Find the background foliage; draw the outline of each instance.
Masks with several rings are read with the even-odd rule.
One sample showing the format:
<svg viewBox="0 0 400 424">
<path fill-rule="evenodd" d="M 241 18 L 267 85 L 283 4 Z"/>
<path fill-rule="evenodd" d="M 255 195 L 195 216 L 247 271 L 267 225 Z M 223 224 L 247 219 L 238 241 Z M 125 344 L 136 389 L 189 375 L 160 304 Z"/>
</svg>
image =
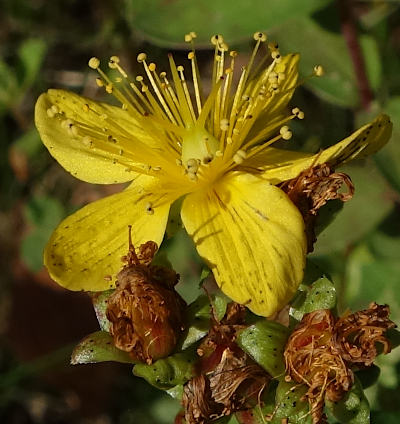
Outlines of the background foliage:
<svg viewBox="0 0 400 424">
<path fill-rule="evenodd" d="M 72 368 L 68 364 L 71 345 L 88 333 L 97 329 L 96 318 L 85 294 L 64 292 L 51 282 L 42 266 L 42 249 L 50 233 L 62 218 L 84 204 L 121 189 L 89 185 L 72 178 L 51 158 L 41 143 L 33 123 L 34 102 L 40 93 L 50 87 L 64 88 L 99 98 L 93 75 L 86 66 L 88 58 L 95 55 L 103 59 L 117 53 L 128 69 L 135 70 L 137 53 L 145 50 L 152 59 L 165 67 L 167 51 L 173 50 L 182 61 L 186 55 L 182 41 L 184 33 L 195 30 L 199 37 L 201 67 L 206 70 L 212 57 L 207 50 L 209 36 L 221 32 L 229 44 L 243 52 L 250 51 L 253 31 L 265 30 L 270 37 L 278 40 L 283 53 L 297 51 L 301 53 L 301 74 L 307 77 L 316 63 L 326 68 L 325 78 L 306 80 L 292 102 L 306 112 L 306 119 L 294 126 L 293 148 L 315 151 L 340 139 L 381 111 L 389 113 L 394 123 L 393 139 L 376 157 L 342 169 L 351 175 L 356 187 L 355 197 L 341 211 L 331 226 L 321 233 L 312 257 L 332 278 L 336 285 L 340 310 L 364 308 L 373 300 L 390 304 L 394 321 L 400 323 L 400 54 L 400 2 L 396 0 L 347 1 L 346 12 L 340 14 L 340 3 L 332 0 L 251 0 L 247 1 L 209 0 L 79 0 L 2 0 L 0 24 L 0 170 L 1 179 L 0 202 L 1 263 L 0 314 L 0 421 L 10 423 L 170 423 L 179 406 L 174 401 L 131 375 L 129 366 L 110 364 Z M 379 360 L 381 375 L 377 384 L 367 391 L 372 408 L 372 423 L 396 423 L 400 414 L 400 358 L 398 350 Z M 201 265 L 185 233 L 181 230 L 175 238 L 164 243 L 163 250 L 181 275 L 180 290 L 189 302 L 197 296 Z M 357 32 L 372 98 L 369 108 L 362 107 L 354 65 L 342 29 L 351 11 L 354 17 L 353 28 Z"/>
</svg>

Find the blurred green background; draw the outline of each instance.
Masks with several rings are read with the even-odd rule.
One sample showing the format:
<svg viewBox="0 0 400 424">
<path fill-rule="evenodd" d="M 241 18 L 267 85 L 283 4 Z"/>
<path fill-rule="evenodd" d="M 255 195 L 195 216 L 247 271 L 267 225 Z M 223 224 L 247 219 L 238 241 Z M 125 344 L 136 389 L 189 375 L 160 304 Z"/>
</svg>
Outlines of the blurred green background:
<svg viewBox="0 0 400 424">
<path fill-rule="evenodd" d="M 315 64 L 322 64 L 327 72 L 324 78 L 307 80 L 297 91 L 292 103 L 305 111 L 306 119 L 293 124 L 294 137 L 290 147 L 312 151 L 340 140 L 381 111 L 389 113 L 394 123 L 392 141 L 375 157 L 341 169 L 351 175 L 357 192 L 330 227 L 321 234 L 312 257 L 334 280 L 338 290 L 341 310 L 365 308 L 372 301 L 390 304 L 393 321 L 400 322 L 400 1 L 267 0 L 230 1 L 226 0 L 53 0 L 2 0 L 0 23 L 0 136 L 1 150 L 0 231 L 1 236 L 0 337 L 0 423 L 97 423 L 171 423 L 179 406 L 171 399 L 132 375 L 128 365 L 104 364 L 71 367 L 68 363 L 72 346 L 85 335 L 97 329 L 97 322 L 86 294 L 66 292 L 52 283 L 42 266 L 42 250 L 51 232 L 62 218 L 86 203 L 120 190 L 122 186 L 94 186 L 74 179 L 53 160 L 42 145 L 33 123 L 33 110 L 37 95 L 51 87 L 70 89 L 97 99 L 105 97 L 95 85 L 95 74 L 86 66 L 88 58 L 95 55 L 104 60 L 114 54 L 120 55 L 125 68 L 137 70 L 136 54 L 143 51 L 162 68 L 166 68 L 166 53 L 173 50 L 179 62 L 185 60 L 183 34 L 195 30 L 198 35 L 200 66 L 207 75 L 212 56 L 207 49 L 210 36 L 217 32 L 245 56 L 250 51 L 253 31 L 263 30 L 279 43 L 282 53 L 301 52 L 300 74 L 307 77 Z M 400 351 L 379 359 L 381 374 L 378 384 L 367 391 L 371 403 L 373 423 L 398 423 L 400 416 Z M 183 278 L 179 288 L 189 302 L 197 295 L 201 265 L 184 232 L 180 231 L 175 238 L 166 242 L 162 248 Z M 354 66 L 354 52 L 357 48 L 364 58 Z M 359 86 L 363 71 L 366 76 L 361 97 Z M 349 49 L 349 41 L 356 36 L 356 48 Z"/>
</svg>

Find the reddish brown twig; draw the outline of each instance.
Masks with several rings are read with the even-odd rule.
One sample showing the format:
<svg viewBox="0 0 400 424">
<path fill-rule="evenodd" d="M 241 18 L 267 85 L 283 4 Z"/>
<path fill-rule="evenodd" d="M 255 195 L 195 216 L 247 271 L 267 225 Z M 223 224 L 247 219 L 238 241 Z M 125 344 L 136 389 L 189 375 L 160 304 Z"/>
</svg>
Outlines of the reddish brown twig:
<svg viewBox="0 0 400 424">
<path fill-rule="evenodd" d="M 357 84 L 362 107 L 366 110 L 368 110 L 373 99 L 373 94 L 367 77 L 365 63 L 362 51 L 358 40 L 356 24 L 353 11 L 350 0 L 339 0 L 337 1 L 340 13 L 342 33 L 346 41 L 356 76 Z"/>
</svg>

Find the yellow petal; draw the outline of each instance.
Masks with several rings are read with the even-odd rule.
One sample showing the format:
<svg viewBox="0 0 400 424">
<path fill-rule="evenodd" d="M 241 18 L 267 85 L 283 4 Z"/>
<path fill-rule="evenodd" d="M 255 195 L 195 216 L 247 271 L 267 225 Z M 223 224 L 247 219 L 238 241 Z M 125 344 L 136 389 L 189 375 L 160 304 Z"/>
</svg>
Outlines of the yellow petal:
<svg viewBox="0 0 400 424">
<path fill-rule="evenodd" d="M 121 108 L 94 101 L 64 90 L 50 90 L 40 96 L 35 106 L 35 123 L 43 141 L 52 156 L 68 171 L 76 177 L 87 182 L 105 184 L 126 182 L 134 179 L 136 175 L 132 168 L 139 160 L 129 156 L 129 151 L 136 148 L 143 153 L 134 137 L 150 142 L 139 125 L 127 112 Z"/>
<path fill-rule="evenodd" d="M 390 138 L 392 131 L 392 123 L 387 115 L 382 114 L 376 118 L 373 122 L 363 126 L 348 137 L 334 145 L 316 154 L 303 153 L 271 148 L 266 149 L 259 154 L 243 162 L 242 166 L 245 168 L 257 168 L 264 171 L 264 178 L 275 184 L 297 177 L 300 173 L 310 167 L 323 163 L 327 163 L 334 168 L 351 160 L 357 158 L 362 158 L 376 152 L 386 144 Z"/>
<path fill-rule="evenodd" d="M 47 245 L 44 255 L 44 261 L 52 278 L 62 286 L 71 290 L 101 291 L 113 287 L 110 277 L 115 275 L 122 267 L 121 257 L 128 252 L 128 225 L 132 225 L 133 242 L 136 247 L 147 241 L 153 240 L 160 246 L 165 230 L 170 204 L 163 199 L 164 203 L 158 206 L 160 196 L 159 191 L 154 190 L 157 183 L 152 177 L 140 176 L 129 188 L 122 192 L 89 204 L 64 220 L 53 233 Z M 147 212 L 148 206 L 153 206 L 152 214 Z"/>
<path fill-rule="evenodd" d="M 269 316 L 284 306 L 292 297 L 302 279 L 306 252 L 306 240 L 303 220 L 299 212 L 282 190 L 252 175 L 235 173 L 227 176 L 210 189 L 189 194 L 184 201 L 181 214 L 184 226 L 195 242 L 198 251 L 212 269 L 217 282 L 222 291 L 236 302 L 244 304 L 257 315 Z"/>
</svg>

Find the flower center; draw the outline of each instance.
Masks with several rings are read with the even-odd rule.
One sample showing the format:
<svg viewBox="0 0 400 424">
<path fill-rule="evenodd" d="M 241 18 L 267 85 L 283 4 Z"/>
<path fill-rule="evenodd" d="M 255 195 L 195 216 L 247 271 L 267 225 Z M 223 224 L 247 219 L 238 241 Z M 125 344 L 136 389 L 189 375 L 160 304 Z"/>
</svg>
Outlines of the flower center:
<svg viewBox="0 0 400 424">
<path fill-rule="evenodd" d="M 189 172 L 192 169 L 200 164 L 207 164 L 212 161 L 219 146 L 219 141 L 212 135 L 202 127 L 195 126 L 192 130 L 188 131 L 187 135 L 184 136 L 182 142 L 182 151 L 181 155 L 182 163 Z M 193 165 L 195 161 L 197 165 Z"/>
</svg>

